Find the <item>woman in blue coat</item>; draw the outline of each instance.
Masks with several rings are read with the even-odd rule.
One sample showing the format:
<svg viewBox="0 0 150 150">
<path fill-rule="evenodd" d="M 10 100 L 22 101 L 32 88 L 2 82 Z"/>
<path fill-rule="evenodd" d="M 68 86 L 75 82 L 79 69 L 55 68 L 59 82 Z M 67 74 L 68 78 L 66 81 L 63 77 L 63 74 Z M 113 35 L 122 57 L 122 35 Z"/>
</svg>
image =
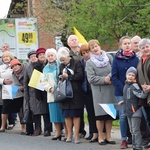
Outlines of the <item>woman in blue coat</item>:
<svg viewBox="0 0 150 150">
<path fill-rule="evenodd" d="M 126 75 L 126 71 L 132 66 L 136 68 L 139 60 L 134 51 L 131 50 L 131 42 L 130 37 L 126 36 L 125 36 L 121 38 L 119 42 L 120 49 L 116 54 L 113 61 L 112 70 L 112 81 L 115 88 L 115 92 L 114 93 L 116 97 L 116 101 L 119 102 L 123 100 L 123 88 L 125 84 Z M 127 140 L 126 142 L 127 136 L 127 121 L 126 117 L 123 112 L 123 107 L 121 106 L 118 107 L 119 111 L 120 127 L 122 142 L 120 146 L 121 150 L 123 148 L 127 148 Z"/>
</svg>

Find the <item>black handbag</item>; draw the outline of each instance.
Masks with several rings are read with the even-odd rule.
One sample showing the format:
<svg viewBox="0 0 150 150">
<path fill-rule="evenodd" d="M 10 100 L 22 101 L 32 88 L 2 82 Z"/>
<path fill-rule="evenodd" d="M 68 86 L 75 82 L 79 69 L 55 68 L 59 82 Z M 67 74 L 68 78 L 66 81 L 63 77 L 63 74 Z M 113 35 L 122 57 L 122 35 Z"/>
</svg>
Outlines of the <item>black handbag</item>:
<svg viewBox="0 0 150 150">
<path fill-rule="evenodd" d="M 22 118 L 22 123 L 26 124 L 29 123 L 33 123 L 32 112 L 30 109 L 26 109 L 24 113 L 23 120 Z"/>
<path fill-rule="evenodd" d="M 55 86 L 54 87 L 54 101 L 56 102 L 60 102 L 64 101 L 69 98 L 72 98 L 73 96 L 73 91 L 72 86 L 70 81 L 66 79 L 65 79 L 61 82 L 57 82 L 59 83 Z"/>
</svg>

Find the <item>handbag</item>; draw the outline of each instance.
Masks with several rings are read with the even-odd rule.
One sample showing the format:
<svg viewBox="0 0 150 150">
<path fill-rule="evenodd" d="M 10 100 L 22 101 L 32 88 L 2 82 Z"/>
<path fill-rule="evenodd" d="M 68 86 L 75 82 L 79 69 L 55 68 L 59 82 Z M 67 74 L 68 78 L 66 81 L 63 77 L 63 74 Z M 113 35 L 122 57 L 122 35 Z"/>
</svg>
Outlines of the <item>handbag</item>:
<svg viewBox="0 0 150 150">
<path fill-rule="evenodd" d="M 32 112 L 30 109 L 26 109 L 24 113 L 24 118 L 23 116 L 22 123 L 26 124 L 29 123 L 31 123 L 29 124 L 33 123 Z"/>
<path fill-rule="evenodd" d="M 67 101 L 69 97 L 71 99 L 73 96 L 73 91 L 72 86 L 70 81 L 66 79 L 65 79 L 61 82 L 57 82 L 59 83 L 55 86 L 54 87 L 54 100 L 55 102 L 59 102 L 66 101 L 67 98 Z"/>
<path fill-rule="evenodd" d="M 23 116 L 22 123 L 27 124 L 27 123 L 32 124 L 33 122 L 33 116 L 32 118 L 33 115 L 31 110 L 30 107 L 29 101 L 27 101 L 27 105 L 28 107 L 29 108 L 25 109 Z"/>
</svg>

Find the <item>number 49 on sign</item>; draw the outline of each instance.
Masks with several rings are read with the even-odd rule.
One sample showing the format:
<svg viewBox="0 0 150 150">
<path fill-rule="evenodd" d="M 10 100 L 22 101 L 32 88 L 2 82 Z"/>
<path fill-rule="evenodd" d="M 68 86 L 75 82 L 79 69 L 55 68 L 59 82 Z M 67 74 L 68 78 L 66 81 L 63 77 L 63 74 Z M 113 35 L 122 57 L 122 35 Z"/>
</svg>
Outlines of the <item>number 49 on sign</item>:
<svg viewBox="0 0 150 150">
<path fill-rule="evenodd" d="M 19 44 L 35 44 L 36 42 L 36 32 L 19 32 L 18 35 Z"/>
</svg>

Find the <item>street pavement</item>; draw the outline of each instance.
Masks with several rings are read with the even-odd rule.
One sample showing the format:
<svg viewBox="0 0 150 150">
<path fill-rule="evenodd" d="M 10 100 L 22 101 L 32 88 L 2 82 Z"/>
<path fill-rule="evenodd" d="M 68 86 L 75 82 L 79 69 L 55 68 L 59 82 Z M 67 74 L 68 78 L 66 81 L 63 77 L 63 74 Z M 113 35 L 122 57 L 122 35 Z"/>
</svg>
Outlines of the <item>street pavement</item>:
<svg viewBox="0 0 150 150">
<path fill-rule="evenodd" d="M 45 137 L 42 135 L 35 137 L 36 136 L 31 136 L 21 135 L 21 130 L 19 122 L 18 122 L 13 129 L 14 130 L 7 130 L 3 133 L 0 133 L 0 150 L 85 150 L 119 150 L 119 146 L 121 141 L 120 138 L 120 133 L 119 129 L 112 129 L 112 140 L 116 141 L 116 144 L 114 145 L 108 144 L 104 146 L 102 146 L 97 143 L 91 143 L 83 138 L 84 139 L 80 139 L 81 143 L 80 144 L 68 143 L 67 143 L 63 141 L 52 141 L 51 139 L 54 135 L 54 133 L 52 133 L 52 135 L 48 137 Z M 85 125 L 85 128 L 88 134 L 88 125 Z M 128 149 L 131 150 L 132 148 L 132 147 L 130 144 Z"/>
</svg>

